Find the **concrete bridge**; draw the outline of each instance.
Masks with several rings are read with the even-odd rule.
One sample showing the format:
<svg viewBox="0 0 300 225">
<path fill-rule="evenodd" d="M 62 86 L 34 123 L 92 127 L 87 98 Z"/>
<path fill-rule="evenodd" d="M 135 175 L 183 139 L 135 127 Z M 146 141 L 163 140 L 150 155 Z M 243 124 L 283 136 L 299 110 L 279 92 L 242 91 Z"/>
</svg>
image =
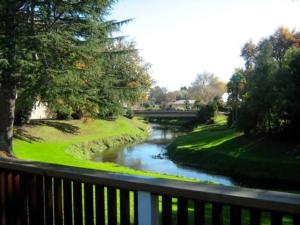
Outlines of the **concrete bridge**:
<svg viewBox="0 0 300 225">
<path fill-rule="evenodd" d="M 134 110 L 134 114 L 137 116 L 145 117 L 150 118 L 193 118 L 197 117 L 197 111 L 191 111 L 193 110 L 187 111 L 181 111 L 163 110 Z"/>
</svg>

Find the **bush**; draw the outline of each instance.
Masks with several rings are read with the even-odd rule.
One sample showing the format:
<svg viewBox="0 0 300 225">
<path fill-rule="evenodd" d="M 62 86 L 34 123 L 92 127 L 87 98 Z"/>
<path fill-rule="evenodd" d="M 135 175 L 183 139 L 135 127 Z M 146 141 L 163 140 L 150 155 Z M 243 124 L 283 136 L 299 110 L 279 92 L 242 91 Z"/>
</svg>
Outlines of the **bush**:
<svg viewBox="0 0 300 225">
<path fill-rule="evenodd" d="M 206 105 L 202 105 L 199 110 L 198 113 L 197 117 L 197 121 L 200 123 L 213 123 L 217 108 L 216 108 L 215 104 L 208 104 Z"/>
<path fill-rule="evenodd" d="M 258 115 L 250 108 L 252 107 L 247 107 L 249 106 L 245 104 L 243 105 L 238 110 L 237 126 L 243 130 L 246 135 L 248 135 L 256 133 L 258 121 Z"/>
<path fill-rule="evenodd" d="M 15 116 L 14 123 L 17 125 L 21 125 L 28 122 L 30 118 L 32 110 L 36 101 L 32 96 L 29 96 L 25 94 L 22 92 L 20 92 L 16 101 L 15 112 Z"/>
<path fill-rule="evenodd" d="M 59 120 L 68 120 L 72 119 L 71 114 L 71 113 L 59 111 L 57 111 L 56 114 L 56 119 Z"/>
<path fill-rule="evenodd" d="M 129 119 L 132 119 L 134 116 L 134 114 L 133 110 L 129 109 L 127 109 L 124 116 Z"/>
<path fill-rule="evenodd" d="M 71 114 L 72 119 L 77 120 L 81 119 L 83 116 L 83 114 L 81 110 L 77 110 Z"/>
</svg>

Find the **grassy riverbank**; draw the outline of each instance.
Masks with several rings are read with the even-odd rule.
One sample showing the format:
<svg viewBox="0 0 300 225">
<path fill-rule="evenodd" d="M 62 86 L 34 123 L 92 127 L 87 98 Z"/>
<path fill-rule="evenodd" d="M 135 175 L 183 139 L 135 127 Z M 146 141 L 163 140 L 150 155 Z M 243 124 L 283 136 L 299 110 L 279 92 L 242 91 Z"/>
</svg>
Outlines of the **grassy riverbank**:
<svg viewBox="0 0 300 225">
<path fill-rule="evenodd" d="M 276 140 L 271 140 L 265 137 L 247 137 L 242 133 L 227 127 L 225 116 L 219 116 L 215 124 L 209 125 L 200 125 L 187 135 L 177 138 L 168 148 L 168 153 L 171 158 L 181 163 L 195 167 L 230 176 L 234 178 L 239 182 L 249 186 L 256 186 L 258 181 L 260 186 L 264 186 L 269 187 L 273 185 L 282 188 L 288 188 L 292 189 L 300 187 L 299 173 L 300 175 L 300 143 L 296 142 Z"/>
<path fill-rule="evenodd" d="M 16 128 L 14 143 L 13 143 L 15 157 L 23 159 L 58 164 L 78 167 L 95 169 L 104 171 L 162 178 L 181 179 L 186 180 L 186 179 L 155 173 L 139 171 L 124 167 L 111 163 L 102 163 L 90 161 L 84 152 L 78 151 L 79 147 L 89 147 L 88 151 L 93 149 L 97 143 L 101 146 L 110 146 L 109 140 L 118 140 L 122 144 L 126 142 L 139 141 L 147 137 L 148 133 L 148 125 L 136 119 L 131 120 L 122 117 L 114 121 L 95 120 L 85 121 L 78 120 L 66 121 L 55 121 L 51 120 L 39 121 L 35 121 L 23 127 Z"/>
</svg>

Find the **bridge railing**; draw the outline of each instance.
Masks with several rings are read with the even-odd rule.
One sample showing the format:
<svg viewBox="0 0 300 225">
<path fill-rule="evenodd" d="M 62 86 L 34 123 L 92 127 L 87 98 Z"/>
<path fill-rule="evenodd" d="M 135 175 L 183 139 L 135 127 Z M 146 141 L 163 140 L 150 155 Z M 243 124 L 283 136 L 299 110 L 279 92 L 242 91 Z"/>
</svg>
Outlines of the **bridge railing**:
<svg viewBox="0 0 300 225">
<path fill-rule="evenodd" d="M 185 111 L 167 110 L 135 110 L 133 111 L 136 116 L 151 117 L 186 117 L 188 118 L 193 117 L 197 117 L 198 113 L 197 111 L 191 110 Z"/>
<path fill-rule="evenodd" d="M 102 225 L 106 224 L 111 225 L 119 224 L 124 225 L 134 224 L 145 225 L 154 225 L 161 224 L 168 225 L 175 224 L 182 225 L 189 224 L 206 225 L 211 224 L 215 225 L 228 224 L 234 225 L 247 224 L 253 225 L 264 224 L 272 225 L 287 224 L 300 225 L 300 195 L 287 193 L 203 184 L 187 182 L 130 176 L 64 166 L 20 161 L 0 160 L 0 225 L 7 225 L 14 224 L 21 225 Z"/>
</svg>

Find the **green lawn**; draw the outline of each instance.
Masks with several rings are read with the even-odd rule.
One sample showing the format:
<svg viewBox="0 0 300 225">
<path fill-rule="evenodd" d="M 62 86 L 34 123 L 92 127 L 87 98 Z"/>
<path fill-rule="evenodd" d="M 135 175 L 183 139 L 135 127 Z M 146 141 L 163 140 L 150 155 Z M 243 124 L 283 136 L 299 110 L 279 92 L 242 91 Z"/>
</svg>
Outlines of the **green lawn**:
<svg viewBox="0 0 300 225">
<path fill-rule="evenodd" d="M 105 163 L 95 162 L 83 159 L 70 154 L 66 153 L 66 149 L 70 148 L 71 146 L 99 140 L 125 136 L 137 137 L 141 138 L 146 137 L 148 133 L 146 124 L 136 119 L 131 120 L 122 117 L 114 121 L 94 120 L 84 122 L 80 120 L 64 121 L 56 121 L 52 120 L 44 121 L 34 121 L 30 124 L 23 127 L 16 128 L 15 137 L 13 144 L 15 157 L 23 159 L 72 166 L 121 173 L 155 177 L 185 180 L 191 180 L 184 178 L 149 172 L 145 172 L 136 170 L 110 163 Z"/>
<path fill-rule="evenodd" d="M 264 185 L 268 186 L 270 183 L 274 184 L 274 182 L 280 186 L 293 189 L 300 186 L 299 176 L 300 172 L 300 142 L 284 141 L 271 139 L 264 137 L 248 137 L 232 128 L 228 128 L 226 124 L 226 116 L 218 116 L 215 124 L 198 126 L 190 133 L 184 136 L 177 138 L 168 148 L 170 157 L 179 162 L 196 167 L 209 170 L 231 176 L 235 178 L 240 182 L 250 186 L 256 186 L 254 181 L 260 182 L 260 185 Z"/>
</svg>

